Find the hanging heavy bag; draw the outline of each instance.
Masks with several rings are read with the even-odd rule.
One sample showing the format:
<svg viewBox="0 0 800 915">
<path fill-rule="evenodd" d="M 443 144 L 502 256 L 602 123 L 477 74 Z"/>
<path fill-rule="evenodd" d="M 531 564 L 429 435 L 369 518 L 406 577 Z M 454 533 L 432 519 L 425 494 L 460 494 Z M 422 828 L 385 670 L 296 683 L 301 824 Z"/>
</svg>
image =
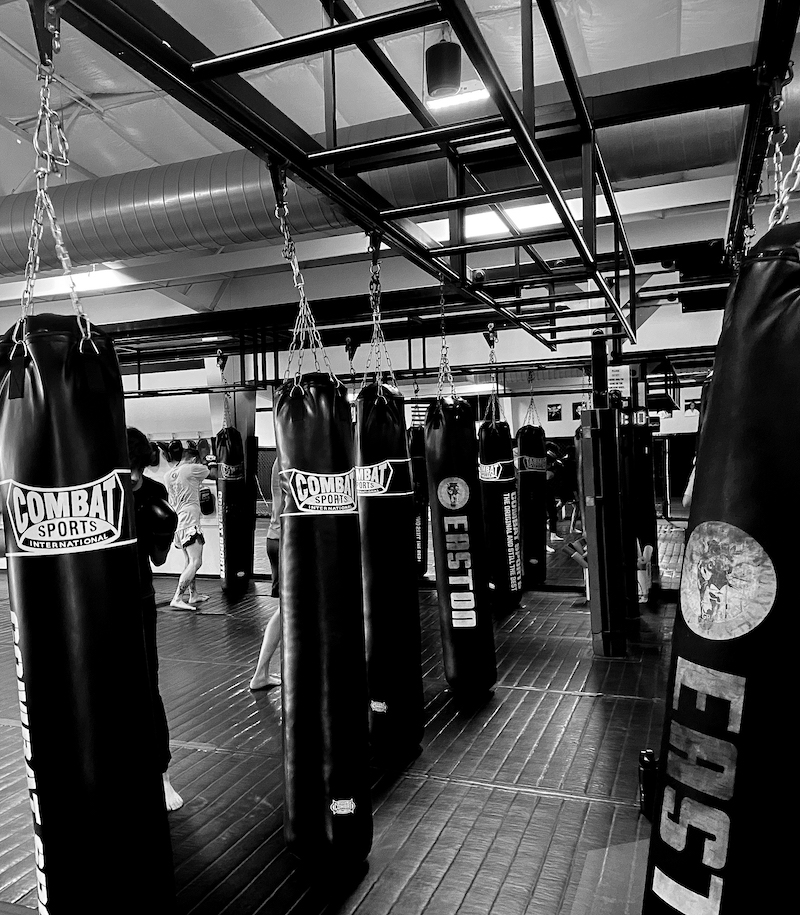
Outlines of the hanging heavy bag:
<svg viewBox="0 0 800 915">
<path fill-rule="evenodd" d="M 308 863 L 322 867 L 361 862 L 371 850 L 372 820 L 368 767 L 368 700 L 365 656 L 360 551 L 351 416 L 345 388 L 326 375 L 310 374 L 300 382 L 288 381 L 278 391 L 275 410 L 276 439 L 284 504 L 282 517 L 280 590 L 283 642 L 283 723 L 285 787 L 285 835 L 289 849 Z"/>
<path fill-rule="evenodd" d="M 797 541 L 794 519 L 779 508 L 800 505 L 800 475 L 796 472 L 800 407 L 792 393 L 800 388 L 800 226 L 792 224 L 771 230 L 748 255 L 729 294 L 700 436 L 678 611 L 675 620 L 659 778 L 643 911 L 647 914 L 781 912 L 794 889 L 794 846 L 790 837 L 791 757 L 785 753 L 796 718 L 796 620 Z"/>
<path fill-rule="evenodd" d="M 219 563 L 222 586 L 226 593 L 235 597 L 240 595 L 246 590 L 250 576 L 249 552 L 251 541 L 251 517 L 245 473 L 244 452 L 241 435 L 235 427 L 226 424 L 216 435 L 214 449 L 217 461 L 217 500 L 219 535 Z"/>
<path fill-rule="evenodd" d="M 356 473 L 360 527 L 366 651 L 370 706 L 370 737 L 373 750 L 378 757 L 396 762 L 418 750 L 423 733 L 423 693 L 421 669 L 421 643 L 416 560 L 415 511 L 402 396 L 397 389 L 386 384 L 371 383 L 363 387 L 356 402 Z"/>
<path fill-rule="evenodd" d="M 121 380 L 114 348 L 108 337 L 69 316 L 44 315 L 29 316 L 0 341 L 0 474 L 8 569 L 8 582 L 27 781 L 32 806 L 40 912 L 62 915 L 78 911 L 99 915 L 124 905 L 126 911 L 165 913 L 173 911 L 172 860 L 161 775 L 156 760 L 155 730 L 139 596 L 137 552 Z M 112 802 L 123 795 L 123 808 Z"/>
<path fill-rule="evenodd" d="M 517 486 L 515 473 L 512 442 L 508 422 L 488 419 L 481 424 L 478 436 L 480 484 L 486 540 L 488 573 L 491 589 L 492 604 L 496 611 L 505 612 L 519 605 L 522 589 L 522 581 Z"/>
<path fill-rule="evenodd" d="M 428 524 L 429 506 L 427 472 L 425 461 L 425 433 L 424 426 L 418 425 L 412 425 L 408 430 L 409 453 L 411 461 L 413 484 L 415 516 L 415 536 L 417 572 L 420 578 L 426 575 L 428 568 L 429 523 Z"/>
<path fill-rule="evenodd" d="M 528 588 L 543 584 L 546 578 L 547 512 L 546 473 L 546 449 L 545 432 L 540 426 L 524 425 L 517 431 L 519 512 L 523 579 L 524 586 Z"/>
<path fill-rule="evenodd" d="M 487 694 L 496 682 L 496 673 L 492 613 L 490 604 L 481 500 L 477 469 L 478 457 L 473 414 L 468 402 L 457 396 L 439 398 L 430 405 L 425 421 L 425 443 L 443 658 L 446 678 L 457 700 L 471 701 Z"/>
</svg>

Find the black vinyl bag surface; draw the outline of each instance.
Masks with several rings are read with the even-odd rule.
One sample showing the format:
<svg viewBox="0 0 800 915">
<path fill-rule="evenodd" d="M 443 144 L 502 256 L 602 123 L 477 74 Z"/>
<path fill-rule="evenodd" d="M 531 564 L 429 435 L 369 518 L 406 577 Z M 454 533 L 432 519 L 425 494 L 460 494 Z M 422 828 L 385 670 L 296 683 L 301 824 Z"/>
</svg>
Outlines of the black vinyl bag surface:
<svg viewBox="0 0 800 915">
<path fill-rule="evenodd" d="M 425 427 L 425 443 L 443 658 L 446 679 L 456 697 L 471 701 L 489 693 L 496 680 L 496 670 L 492 611 L 489 594 L 483 517 L 477 465 L 477 446 L 473 413 L 465 399 L 456 396 L 437 399 L 428 408 Z"/>
<path fill-rule="evenodd" d="M 234 426 L 224 426 L 215 437 L 215 454 L 217 461 L 217 508 L 218 512 L 220 576 L 224 590 L 231 595 L 237 596 L 246 590 L 250 577 L 251 560 L 249 553 L 252 548 L 252 513 L 245 473 L 244 449 L 241 434 Z"/>
<path fill-rule="evenodd" d="M 156 760 L 154 715 L 147 669 L 121 379 L 113 343 L 96 330 L 84 342 L 75 317 L 44 314 L 25 319 L 25 344 L 14 344 L 11 330 L 0 340 L 0 474 L 17 679 L 27 777 L 33 815 L 40 910 L 55 915 L 83 912 L 99 915 L 113 909 L 167 914 L 173 910 L 172 857 L 160 770 Z"/>
<path fill-rule="evenodd" d="M 526 588 L 544 583 L 546 575 L 547 519 L 546 443 L 544 429 L 539 426 L 524 425 L 517 431 L 519 512 L 523 578 Z"/>
<path fill-rule="evenodd" d="M 360 526 L 366 651 L 370 705 L 370 736 L 373 750 L 379 757 L 396 759 L 412 754 L 418 749 L 423 733 L 423 691 L 421 669 L 421 642 L 416 559 L 415 511 L 402 396 L 396 388 L 372 383 L 362 389 L 356 402 L 356 473 Z"/>
<path fill-rule="evenodd" d="M 351 413 L 344 387 L 325 374 L 309 374 L 298 383 L 289 380 L 278 391 L 275 410 L 275 429 L 282 490 L 280 599 L 282 620 L 283 742 L 285 781 L 284 832 L 289 849 L 304 861 L 322 869 L 358 863 L 368 856 L 373 836 L 369 773 L 368 697 L 362 603 L 361 561 Z"/>
<path fill-rule="evenodd" d="M 519 604 L 522 590 L 522 579 L 517 488 L 512 441 L 508 422 L 486 420 L 480 426 L 478 436 L 480 485 L 482 497 L 489 580 L 492 587 L 491 595 L 494 608 L 499 611 L 509 611 Z"/>
<path fill-rule="evenodd" d="M 794 511 L 800 502 L 797 456 L 800 445 L 800 358 L 800 227 L 795 224 L 771 230 L 745 259 L 727 301 L 713 374 L 703 413 L 678 612 L 675 619 L 663 741 L 643 911 L 647 914 L 781 912 L 792 897 L 795 856 L 791 754 L 785 754 L 796 717 L 796 646 L 791 636 L 797 620 L 797 541 Z"/>
<path fill-rule="evenodd" d="M 408 430 L 409 452 L 411 460 L 415 513 L 415 526 L 416 558 L 419 577 L 425 576 L 428 570 L 429 524 L 429 506 L 427 472 L 425 460 L 425 433 L 424 426 L 418 425 L 412 425 Z"/>
</svg>

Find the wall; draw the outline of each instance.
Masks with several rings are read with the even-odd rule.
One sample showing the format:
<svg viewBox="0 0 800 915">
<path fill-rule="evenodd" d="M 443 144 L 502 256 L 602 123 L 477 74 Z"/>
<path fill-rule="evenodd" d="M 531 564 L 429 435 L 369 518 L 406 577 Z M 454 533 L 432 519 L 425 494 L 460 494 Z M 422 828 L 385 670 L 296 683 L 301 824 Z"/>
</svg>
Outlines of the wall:
<svg viewBox="0 0 800 915">
<path fill-rule="evenodd" d="M 699 419 L 699 404 L 701 392 L 701 386 L 681 388 L 681 410 L 673 411 L 672 416 L 661 413 L 651 413 L 651 416 L 658 416 L 660 420 L 660 431 L 655 434 L 664 435 L 697 432 Z"/>
</svg>

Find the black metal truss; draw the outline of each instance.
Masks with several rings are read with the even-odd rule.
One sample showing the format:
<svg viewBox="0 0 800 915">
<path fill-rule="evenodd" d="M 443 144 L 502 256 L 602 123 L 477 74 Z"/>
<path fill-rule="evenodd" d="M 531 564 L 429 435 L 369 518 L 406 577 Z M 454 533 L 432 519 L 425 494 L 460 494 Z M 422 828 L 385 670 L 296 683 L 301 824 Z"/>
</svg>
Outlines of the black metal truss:
<svg viewBox="0 0 800 915">
<path fill-rule="evenodd" d="M 591 128 L 591 124 L 562 32 L 551 25 L 558 22 L 551 0 L 538 0 L 546 21 L 559 62 L 569 70 L 565 77 L 576 111 L 587 160 L 583 231 L 573 216 L 549 173 L 530 126 L 522 115 L 464 0 L 441 0 L 359 20 L 342 2 L 322 2 L 340 25 L 265 47 L 213 58 L 208 49 L 152 0 L 70 0 L 64 8 L 64 18 L 166 91 L 259 156 L 272 162 L 284 164 L 293 176 L 327 195 L 367 232 L 380 235 L 384 241 L 431 274 L 458 288 L 462 297 L 493 309 L 504 319 L 552 347 L 552 334 L 546 340 L 535 327 L 498 302 L 472 278 L 467 262 L 467 251 L 455 253 L 433 243 L 408 217 L 385 215 L 394 208 L 357 176 L 344 180 L 329 165 L 340 153 L 323 148 L 238 74 L 238 70 L 271 61 L 355 42 L 425 128 L 416 137 L 393 141 L 396 147 L 444 145 L 453 167 L 456 202 L 453 207 L 452 225 L 462 225 L 469 180 L 481 195 L 490 191 L 458 155 L 458 139 L 439 127 L 396 73 L 378 47 L 374 38 L 425 21 L 448 20 L 501 111 L 489 136 L 500 143 L 510 133 L 564 225 L 564 231 L 577 250 L 585 279 L 594 281 L 623 335 L 635 340 L 635 327 L 618 302 L 619 284 L 612 290 L 599 270 L 594 248 L 596 224 L 593 212 L 596 185 L 608 196 L 616 242 L 632 276 L 634 266 Z M 551 278 L 555 273 L 507 217 L 499 201 L 491 204 L 512 231 L 506 247 L 527 250 L 540 274 Z"/>
</svg>

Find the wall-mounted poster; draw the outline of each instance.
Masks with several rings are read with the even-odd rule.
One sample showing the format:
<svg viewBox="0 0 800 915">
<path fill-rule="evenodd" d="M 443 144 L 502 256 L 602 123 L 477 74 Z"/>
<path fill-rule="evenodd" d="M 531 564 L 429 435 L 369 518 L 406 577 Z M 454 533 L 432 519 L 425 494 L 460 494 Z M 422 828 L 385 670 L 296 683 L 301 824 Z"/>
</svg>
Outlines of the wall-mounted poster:
<svg viewBox="0 0 800 915">
<path fill-rule="evenodd" d="M 691 400 L 687 400 L 685 406 L 685 410 L 686 414 L 699 414 L 701 400 L 697 399 L 693 399 Z"/>
<path fill-rule="evenodd" d="M 559 402 L 558 404 L 547 404 L 547 415 L 548 421 L 558 422 L 562 420 L 562 406 Z"/>
<path fill-rule="evenodd" d="M 574 402 L 572 405 L 572 416 L 573 420 L 580 421 L 581 417 L 581 411 L 587 407 L 583 402 Z"/>
</svg>

